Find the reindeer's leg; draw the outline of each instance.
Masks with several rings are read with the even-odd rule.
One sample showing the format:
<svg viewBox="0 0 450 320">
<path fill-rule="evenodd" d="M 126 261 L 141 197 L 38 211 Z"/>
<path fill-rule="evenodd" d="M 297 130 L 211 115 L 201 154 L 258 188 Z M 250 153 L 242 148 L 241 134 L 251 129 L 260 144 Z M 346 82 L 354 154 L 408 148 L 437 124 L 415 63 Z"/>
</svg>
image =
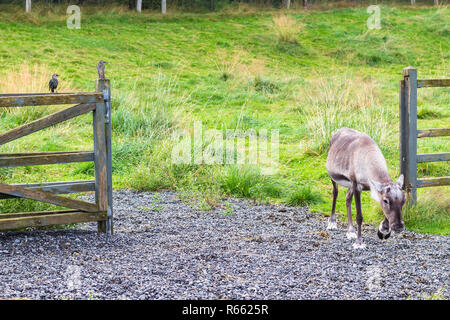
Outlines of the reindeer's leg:
<svg viewBox="0 0 450 320">
<path fill-rule="evenodd" d="M 335 214 L 336 202 L 338 194 L 338 187 L 337 183 L 332 180 L 333 189 L 333 193 L 332 210 L 328 223 L 327 230 L 336 230 L 337 228 L 336 218 Z"/>
<path fill-rule="evenodd" d="M 357 237 L 356 242 L 353 246 L 353 248 L 357 249 L 361 249 L 365 248 L 365 244 L 362 243 L 361 234 L 361 230 L 363 219 L 361 207 L 361 191 L 362 190 L 358 189 L 356 182 L 353 185 L 355 197 L 355 203 L 357 214 L 356 212 L 357 232 Z"/>
<path fill-rule="evenodd" d="M 346 195 L 346 204 L 347 212 L 348 226 L 346 235 L 348 239 L 354 239 L 356 238 L 356 234 L 353 226 L 352 217 L 351 206 L 354 192 L 353 187 L 350 187 L 347 192 Z"/>
</svg>

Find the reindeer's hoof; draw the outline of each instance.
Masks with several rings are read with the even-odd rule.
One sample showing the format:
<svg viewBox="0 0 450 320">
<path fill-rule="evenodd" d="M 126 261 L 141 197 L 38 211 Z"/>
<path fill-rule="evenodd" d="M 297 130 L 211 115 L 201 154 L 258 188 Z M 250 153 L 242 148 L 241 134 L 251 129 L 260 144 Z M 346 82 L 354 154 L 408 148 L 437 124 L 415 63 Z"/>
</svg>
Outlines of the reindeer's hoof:
<svg viewBox="0 0 450 320">
<path fill-rule="evenodd" d="M 347 239 L 351 240 L 352 239 L 356 239 L 357 237 L 356 233 L 354 232 L 346 232 L 346 235 Z"/>
<path fill-rule="evenodd" d="M 380 239 L 383 240 L 383 239 L 385 240 L 389 238 L 391 234 L 391 232 L 385 233 L 384 233 L 379 230 L 378 230 L 377 234 Z"/>
<path fill-rule="evenodd" d="M 337 230 L 337 224 L 334 220 L 334 222 L 328 221 L 327 230 Z"/>
<path fill-rule="evenodd" d="M 366 247 L 367 246 L 363 243 L 357 244 L 359 243 L 354 243 L 353 245 L 353 249 L 365 249 Z"/>
</svg>

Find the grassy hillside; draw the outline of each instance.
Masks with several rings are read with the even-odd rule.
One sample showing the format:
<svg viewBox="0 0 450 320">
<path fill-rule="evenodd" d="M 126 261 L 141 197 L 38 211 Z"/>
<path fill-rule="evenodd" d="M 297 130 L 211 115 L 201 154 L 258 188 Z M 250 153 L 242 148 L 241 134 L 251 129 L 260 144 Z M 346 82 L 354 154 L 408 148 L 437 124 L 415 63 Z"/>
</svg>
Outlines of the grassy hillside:
<svg viewBox="0 0 450 320">
<path fill-rule="evenodd" d="M 101 59 L 108 61 L 107 76 L 112 80 L 113 110 L 113 168 L 115 188 L 128 187 L 143 190 L 176 189 L 186 201 L 205 209 L 221 205 L 222 195 L 254 198 L 260 201 L 281 201 L 296 205 L 309 205 L 312 210 L 328 214 L 331 207 L 331 185 L 325 166 L 329 137 L 338 127 L 347 126 L 368 133 L 377 141 L 386 157 L 391 177 L 398 177 L 398 85 L 403 67 L 410 65 L 418 68 L 419 78 L 449 77 L 450 15 L 447 7 L 381 7 L 381 30 L 368 30 L 366 24 L 369 15 L 365 8 L 295 11 L 228 10 L 216 13 L 200 14 L 172 13 L 164 17 L 156 13 L 135 14 L 120 8 L 106 11 L 95 8 L 82 8 L 81 30 L 67 29 L 65 8 L 35 8 L 30 16 L 13 7 L 0 6 L 0 92 L 45 92 L 49 76 L 56 71 L 61 75 L 61 91 L 94 91 L 95 65 Z M 204 129 L 279 130 L 279 171 L 272 175 L 263 175 L 260 168 L 253 166 L 190 164 L 177 165 L 172 162 L 173 133 L 183 129 L 193 133 L 195 121 L 200 121 Z M 2 152 L 76 150 L 92 150 L 91 117 L 87 115 L 0 147 Z M 449 186 L 419 191 L 419 205 L 405 214 L 407 228 L 423 232 L 450 234 Z M 93 167 L 90 163 L 10 169 L 0 169 L 0 180 L 8 182 L 33 182 L 92 178 Z M 449 89 L 427 89 L 419 93 L 419 128 L 448 127 L 450 122 Z M 0 131 L 5 130 L 52 112 L 62 107 L 0 110 Z M 449 138 L 433 138 L 418 142 L 419 152 L 448 152 Z M 448 162 L 419 165 L 419 177 L 450 175 Z M 364 193 L 363 208 L 365 222 L 376 223 L 383 217 L 376 203 Z M 0 211 L 46 208 L 27 201 L 8 200 L 0 203 Z M 337 210 L 343 218 L 345 211 L 344 190 L 340 192 Z"/>
</svg>

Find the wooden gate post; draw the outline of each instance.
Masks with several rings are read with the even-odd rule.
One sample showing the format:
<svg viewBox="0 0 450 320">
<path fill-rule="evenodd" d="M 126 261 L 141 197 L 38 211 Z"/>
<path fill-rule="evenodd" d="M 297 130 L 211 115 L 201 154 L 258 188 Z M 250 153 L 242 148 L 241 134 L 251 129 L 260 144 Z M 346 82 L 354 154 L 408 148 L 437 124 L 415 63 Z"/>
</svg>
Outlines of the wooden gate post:
<svg viewBox="0 0 450 320">
<path fill-rule="evenodd" d="M 107 220 L 98 222 L 98 231 L 112 234 L 112 176 L 111 137 L 111 122 L 110 83 L 109 79 L 96 79 L 96 91 L 104 93 L 104 101 L 96 104 L 96 109 L 93 116 L 94 120 L 94 146 L 95 168 L 96 180 L 95 178 L 96 190 L 96 199 L 99 204 L 99 211 L 107 211 Z"/>
<path fill-rule="evenodd" d="M 400 87 L 399 96 L 399 135 L 400 139 L 399 143 L 400 151 L 400 162 L 399 166 L 400 170 L 400 173 L 404 175 L 404 185 L 403 189 L 407 190 L 406 176 L 407 174 L 407 153 L 409 129 L 408 122 L 409 124 L 409 115 L 406 102 L 407 98 L 406 93 L 406 85 L 404 77 L 400 82 L 399 89 Z"/>
<path fill-rule="evenodd" d="M 403 79 L 400 84 L 400 170 L 404 177 L 404 187 L 408 193 L 409 205 L 411 206 L 415 204 L 417 199 L 417 113 L 417 70 L 412 67 L 403 68 Z"/>
</svg>

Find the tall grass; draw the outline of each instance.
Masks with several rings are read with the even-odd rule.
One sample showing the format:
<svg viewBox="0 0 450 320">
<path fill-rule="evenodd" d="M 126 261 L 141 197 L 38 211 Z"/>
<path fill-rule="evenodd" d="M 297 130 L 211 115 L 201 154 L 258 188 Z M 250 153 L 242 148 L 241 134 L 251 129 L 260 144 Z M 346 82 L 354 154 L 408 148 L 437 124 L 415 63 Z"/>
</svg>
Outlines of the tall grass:
<svg viewBox="0 0 450 320">
<path fill-rule="evenodd" d="M 245 69 L 245 65 L 242 60 L 246 54 L 246 52 L 242 50 L 236 50 L 232 53 L 230 53 L 224 49 L 217 49 L 214 55 L 213 62 L 220 75 L 220 79 L 226 81 L 232 78 L 238 78 L 241 74 L 243 69 Z"/>
<path fill-rule="evenodd" d="M 113 171 L 121 174 L 128 173 L 123 185 L 137 190 L 154 191 L 168 189 L 177 189 L 184 183 L 184 179 L 192 173 L 193 168 L 188 168 L 181 177 L 177 176 L 177 167 L 171 164 L 171 152 L 172 142 L 170 138 L 172 132 L 176 129 L 182 127 L 189 117 L 190 111 L 189 96 L 179 90 L 177 77 L 167 77 L 160 72 L 149 79 L 141 77 L 135 79 L 132 83 L 120 88 L 115 95 L 112 105 L 112 128 L 115 133 L 114 143 L 116 147 L 113 151 Z M 130 165 L 135 169 L 130 171 Z"/>
<path fill-rule="evenodd" d="M 273 23 L 272 28 L 279 42 L 292 43 L 297 43 L 299 35 L 301 31 L 304 27 L 304 25 L 298 22 L 293 18 L 289 16 L 285 15 L 281 15 L 273 18 Z"/>
<path fill-rule="evenodd" d="M 347 127 L 355 129 L 365 133 L 372 137 L 380 146 L 382 150 L 392 132 L 392 127 L 389 123 L 390 113 L 387 109 L 378 104 L 373 83 L 361 83 L 353 78 L 328 78 L 324 77 L 319 80 L 313 82 L 313 88 L 309 87 L 302 90 L 303 103 L 299 105 L 298 109 L 305 118 L 305 131 L 308 135 L 308 141 L 307 145 L 309 149 L 319 154 L 327 153 L 331 136 L 338 128 Z"/>
<path fill-rule="evenodd" d="M 21 64 L 20 67 L 5 71 L 1 74 L 0 81 L 0 93 L 49 93 L 48 83 L 54 73 L 60 74 L 60 79 L 57 91 L 66 92 L 73 92 L 74 88 L 71 83 L 70 79 L 64 77 L 64 74 L 57 70 L 46 65 L 28 64 Z"/>
<path fill-rule="evenodd" d="M 288 197 L 286 202 L 290 205 L 295 206 L 307 206 L 316 203 L 320 202 L 323 200 L 321 195 L 309 185 L 305 186 L 299 186 L 293 190 L 293 191 Z"/>
<path fill-rule="evenodd" d="M 426 231 L 439 234 L 449 234 L 450 230 L 450 204 L 447 197 L 450 187 L 435 188 L 434 193 L 423 194 L 419 194 L 417 203 L 412 207 L 405 206 L 403 212 L 403 217 L 407 228 L 415 230 L 419 232 L 426 232 Z M 433 230 L 429 230 L 429 226 L 434 226 Z"/>
<path fill-rule="evenodd" d="M 182 93 L 177 90 L 177 79 L 164 76 L 160 73 L 151 79 L 135 79 L 133 85 L 120 88 L 113 98 L 112 105 L 112 128 L 115 132 L 123 134 L 130 137 L 145 137 L 146 140 L 151 140 L 156 138 L 167 137 L 176 124 L 182 118 L 181 114 L 188 109 L 188 96 Z M 144 89 L 147 85 L 149 90 Z"/>
<path fill-rule="evenodd" d="M 61 73 L 45 65 L 38 65 L 22 64 L 20 67 L 4 71 L 0 76 L 0 93 L 49 93 L 48 83 L 54 73 Z M 0 117 L 6 118 L 6 122 L 10 125 L 14 126 L 25 122 L 34 120 L 55 110 L 65 108 L 61 106 L 56 107 L 39 106 L 35 107 L 1 108 Z M 56 92 L 72 92 L 76 91 L 72 85 L 70 79 L 66 78 L 61 74 L 58 87 Z"/>
<path fill-rule="evenodd" d="M 238 197 L 252 197 L 252 189 L 260 182 L 261 178 L 261 174 L 258 168 L 250 166 L 230 166 L 222 178 L 221 185 L 222 188 L 226 194 Z"/>
<path fill-rule="evenodd" d="M 255 166 L 245 165 L 232 165 L 226 168 L 219 180 L 221 190 L 227 195 L 237 197 L 246 197 L 261 200 L 265 200 L 271 198 L 279 198 L 285 196 L 285 188 L 284 184 L 270 176 L 266 176 L 261 173 L 261 169 Z"/>
<path fill-rule="evenodd" d="M 232 90 L 241 87 L 245 87 L 250 81 L 252 78 L 256 80 L 263 77 L 266 72 L 266 68 L 264 59 L 252 57 L 249 52 L 238 46 L 231 51 L 222 48 L 215 50 L 212 60 L 219 74 L 219 78 L 224 81 L 228 81 L 229 86 Z"/>
</svg>

